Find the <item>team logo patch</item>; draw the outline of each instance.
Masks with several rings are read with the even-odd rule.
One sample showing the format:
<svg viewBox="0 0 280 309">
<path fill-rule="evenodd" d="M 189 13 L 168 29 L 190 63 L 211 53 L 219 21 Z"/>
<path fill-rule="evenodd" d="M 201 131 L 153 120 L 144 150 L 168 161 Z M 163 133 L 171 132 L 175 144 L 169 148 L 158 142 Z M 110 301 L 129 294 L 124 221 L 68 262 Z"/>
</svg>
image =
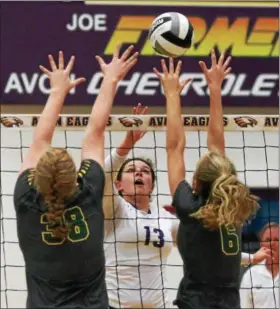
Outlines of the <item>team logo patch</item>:
<svg viewBox="0 0 280 309">
<path fill-rule="evenodd" d="M 19 127 L 25 123 L 20 119 L 16 117 L 0 117 L 0 121 L 2 125 L 3 124 L 6 127 Z"/>
<path fill-rule="evenodd" d="M 138 127 L 143 124 L 143 121 L 140 119 L 136 117 L 131 117 L 132 116 L 128 117 L 123 117 L 119 118 L 120 123 L 124 125 L 126 127 Z"/>
<path fill-rule="evenodd" d="M 250 126 L 253 127 L 257 125 L 258 124 L 257 120 L 251 117 L 245 116 L 241 116 L 243 117 L 238 117 L 234 118 L 235 123 L 239 126 L 243 128 L 246 128 Z"/>
</svg>

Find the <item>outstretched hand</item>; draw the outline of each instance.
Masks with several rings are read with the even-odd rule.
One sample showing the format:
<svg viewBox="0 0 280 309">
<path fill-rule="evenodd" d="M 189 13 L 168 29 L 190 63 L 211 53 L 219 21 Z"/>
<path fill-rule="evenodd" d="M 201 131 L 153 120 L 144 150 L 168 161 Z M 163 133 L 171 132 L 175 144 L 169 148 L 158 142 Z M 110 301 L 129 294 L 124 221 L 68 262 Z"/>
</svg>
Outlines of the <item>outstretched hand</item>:
<svg viewBox="0 0 280 309">
<path fill-rule="evenodd" d="M 58 63 L 58 67 L 52 55 L 48 56 L 51 71 L 45 68 L 44 66 L 40 65 L 39 67 L 41 71 L 47 75 L 50 80 L 50 85 L 52 90 L 56 90 L 61 91 L 67 93 L 73 88 L 82 83 L 86 81 L 86 79 L 81 77 L 74 80 L 70 80 L 70 74 L 72 70 L 74 64 L 75 58 L 73 55 L 70 59 L 65 69 L 64 66 L 64 56 L 62 51 L 59 52 Z"/>
<path fill-rule="evenodd" d="M 127 132 L 127 138 L 130 138 L 133 144 L 134 144 L 137 142 L 145 135 L 146 131 L 140 130 L 133 130 Z M 138 103 L 136 107 L 133 107 L 132 115 L 143 115 L 147 113 L 148 109 L 148 106 L 142 107 L 141 103 Z"/>
<path fill-rule="evenodd" d="M 200 61 L 199 64 L 206 78 L 208 85 L 209 88 L 217 86 L 217 87 L 221 87 L 223 81 L 226 76 L 230 73 L 231 69 L 229 66 L 231 59 L 231 57 L 227 57 L 226 61 L 224 62 L 225 58 L 225 54 L 223 52 L 221 55 L 217 63 L 216 55 L 214 49 L 212 49 L 211 54 L 211 61 L 212 63 L 210 68 L 208 69 L 205 63 L 206 62 Z"/>
<path fill-rule="evenodd" d="M 158 73 L 160 72 L 155 68 L 153 68 L 154 73 L 156 74 L 160 81 L 164 89 L 165 95 L 176 94 L 180 94 L 183 89 L 191 80 L 192 79 L 187 79 L 182 82 L 179 81 L 180 74 L 182 65 L 182 61 L 178 62 L 176 67 L 174 70 L 174 63 L 173 58 L 169 58 L 169 71 L 167 67 L 164 59 L 161 60 L 162 73 Z"/>
<path fill-rule="evenodd" d="M 111 62 L 107 64 L 105 62 L 100 56 L 96 56 L 96 60 L 97 60 L 100 66 L 100 68 L 104 75 L 109 77 L 113 79 L 112 80 L 117 82 L 123 79 L 130 70 L 136 63 L 137 62 L 138 52 L 136 52 L 131 55 L 132 51 L 134 47 L 133 45 L 129 46 L 122 55 L 123 56 L 118 55 L 120 54 L 120 49 L 121 45 L 119 44 L 118 44 L 114 52 Z"/>
</svg>

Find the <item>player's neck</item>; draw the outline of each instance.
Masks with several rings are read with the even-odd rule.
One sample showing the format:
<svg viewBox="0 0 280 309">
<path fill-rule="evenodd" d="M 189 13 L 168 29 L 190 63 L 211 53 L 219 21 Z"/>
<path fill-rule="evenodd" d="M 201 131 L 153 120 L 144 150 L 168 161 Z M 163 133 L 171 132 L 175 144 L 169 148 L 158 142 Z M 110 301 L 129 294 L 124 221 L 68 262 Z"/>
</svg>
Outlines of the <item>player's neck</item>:
<svg viewBox="0 0 280 309">
<path fill-rule="evenodd" d="M 128 196 L 125 198 L 127 202 L 128 202 L 136 208 L 144 212 L 149 212 L 150 204 L 150 197 L 148 196 L 141 195 L 138 195 L 134 196 Z"/>
</svg>

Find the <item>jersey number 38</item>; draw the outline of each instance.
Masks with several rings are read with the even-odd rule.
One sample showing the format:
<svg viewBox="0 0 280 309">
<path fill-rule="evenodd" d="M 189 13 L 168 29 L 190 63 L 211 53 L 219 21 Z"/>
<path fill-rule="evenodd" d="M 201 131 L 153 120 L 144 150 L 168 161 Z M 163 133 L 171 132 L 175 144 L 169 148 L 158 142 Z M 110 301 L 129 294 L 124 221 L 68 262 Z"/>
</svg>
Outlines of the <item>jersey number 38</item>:
<svg viewBox="0 0 280 309">
<path fill-rule="evenodd" d="M 88 225 L 86 221 L 83 213 L 80 207 L 76 206 L 65 210 L 63 214 L 63 222 L 68 224 L 70 228 L 67 237 L 68 241 L 75 243 L 83 241 L 87 239 L 89 235 Z M 60 245 L 64 243 L 67 239 L 62 239 L 55 237 L 52 231 L 52 226 L 47 220 L 46 214 L 41 215 L 41 222 L 39 223 L 46 225 L 46 230 L 42 234 L 42 241 L 48 245 Z"/>
</svg>

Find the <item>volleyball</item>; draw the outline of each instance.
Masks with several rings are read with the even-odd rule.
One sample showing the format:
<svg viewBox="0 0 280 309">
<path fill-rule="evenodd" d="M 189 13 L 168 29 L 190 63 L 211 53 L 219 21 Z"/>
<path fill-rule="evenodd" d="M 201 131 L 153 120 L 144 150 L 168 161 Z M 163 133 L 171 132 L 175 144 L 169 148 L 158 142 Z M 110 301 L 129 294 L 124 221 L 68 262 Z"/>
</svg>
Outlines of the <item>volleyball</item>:
<svg viewBox="0 0 280 309">
<path fill-rule="evenodd" d="M 152 46 L 155 51 L 159 54 L 166 57 L 177 57 L 183 55 L 187 49 L 191 47 L 194 35 L 194 31 L 193 27 L 191 23 L 187 17 L 179 13 L 175 12 L 170 12 L 159 15 L 153 22 L 150 29 L 149 34 L 149 38 Z"/>
</svg>

